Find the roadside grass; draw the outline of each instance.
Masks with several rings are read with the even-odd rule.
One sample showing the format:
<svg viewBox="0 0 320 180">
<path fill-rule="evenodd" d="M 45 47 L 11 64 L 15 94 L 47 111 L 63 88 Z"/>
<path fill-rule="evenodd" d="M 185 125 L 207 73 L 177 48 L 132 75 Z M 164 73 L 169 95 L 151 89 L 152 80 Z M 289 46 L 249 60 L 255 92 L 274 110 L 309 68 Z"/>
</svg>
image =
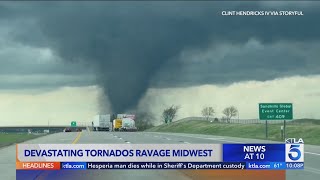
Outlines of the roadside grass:
<svg viewBox="0 0 320 180">
<path fill-rule="evenodd" d="M 1 133 L 0 136 L 0 148 L 3 147 L 11 145 L 16 143 L 20 143 L 31 139 L 37 138 L 42 136 L 44 135 L 39 135 L 23 133 L 24 134 L 14 133 Z"/>
<path fill-rule="evenodd" d="M 265 134 L 265 124 L 239 124 L 219 123 L 200 120 L 192 120 L 188 121 L 177 121 L 167 125 L 162 125 L 151 128 L 145 131 L 154 132 L 167 132 L 182 133 L 201 134 L 212 135 L 225 136 L 246 138 L 259 139 L 266 139 Z M 297 125 L 286 125 L 286 137 L 295 138 L 303 138 L 305 144 L 320 145 L 320 125 L 304 125 L 301 124 Z M 281 131 L 280 129 L 283 124 L 268 124 L 268 140 L 283 141 L 281 138 Z"/>
</svg>

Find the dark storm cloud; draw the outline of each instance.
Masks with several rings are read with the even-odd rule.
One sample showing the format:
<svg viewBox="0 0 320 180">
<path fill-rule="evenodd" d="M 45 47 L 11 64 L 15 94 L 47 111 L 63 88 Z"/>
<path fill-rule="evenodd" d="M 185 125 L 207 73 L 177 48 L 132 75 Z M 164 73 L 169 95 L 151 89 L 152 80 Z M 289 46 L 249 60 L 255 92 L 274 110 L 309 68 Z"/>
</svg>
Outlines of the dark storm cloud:
<svg viewBox="0 0 320 180">
<path fill-rule="evenodd" d="M 276 44 L 260 44 L 261 47 L 255 47 L 251 44 L 256 40 L 248 40 L 250 42 L 235 46 L 230 45 L 222 46 L 224 48 L 210 48 L 202 52 L 196 52 L 180 57 L 180 63 L 172 62 L 159 71 L 154 79 L 158 79 L 152 86 L 160 88 L 163 87 L 184 87 L 215 83 L 216 84 L 228 84 L 239 81 L 254 80 L 264 81 L 276 78 L 295 76 L 299 75 L 303 76 L 308 75 L 315 75 L 320 73 L 320 63 L 318 59 L 320 55 L 319 48 L 320 50 L 320 43 L 299 43 L 283 42 Z M 176 76 L 172 76 L 170 72 L 172 72 L 175 71 Z M 177 70 L 178 63 L 180 66 Z"/>
<path fill-rule="evenodd" d="M 36 57 L 32 56 L 27 56 L 24 54 L 20 55 L 20 58 L 17 54 L 8 56 L 0 54 L 0 65 L 1 63 L 0 70 L 0 75 L 17 74 L 23 75 L 42 74 L 62 74 L 69 75 L 88 74 L 88 75 L 92 74 L 92 67 L 88 66 L 86 67 L 82 64 L 75 64 L 77 63 L 67 65 L 64 63 L 58 61 L 48 62 L 44 62 L 28 61 L 30 60 L 28 59 L 38 60 Z"/>
<path fill-rule="evenodd" d="M 69 86 L 67 87 L 91 86 L 95 85 L 95 77 L 88 75 L 73 75 L 53 74 L 45 75 L 41 74 L 35 75 L 25 75 L 21 76 L 21 74 L 17 75 L 12 74 L 8 75 L 0 75 L 0 90 L 14 90 L 18 89 L 27 90 L 50 90 L 55 89 L 58 87 Z"/>
<path fill-rule="evenodd" d="M 52 6 L 29 6 L 25 4 L 24 8 L 14 6 L 10 6 L 13 14 L 21 16 L 15 19 L 31 18 L 30 26 L 24 27 L 32 32 L 22 30 L 13 33 L 14 39 L 29 45 L 50 47 L 63 59 L 68 62 L 89 62 L 95 67 L 99 85 L 102 86 L 112 105 L 113 110 L 117 112 L 135 107 L 149 86 L 177 86 L 187 84 L 188 86 L 202 84 L 228 82 L 251 79 L 262 80 L 281 76 L 298 72 L 297 68 L 310 67 L 306 64 L 312 61 L 298 56 L 287 56 L 280 50 L 273 52 L 262 50 L 245 54 L 241 57 L 229 55 L 220 61 L 212 63 L 199 62 L 190 65 L 179 58 L 181 52 L 196 49 L 205 49 L 212 45 L 217 47 L 222 43 L 226 43 L 239 45 L 247 43 L 249 39 L 254 38 L 266 45 L 278 42 L 300 42 L 307 43 L 319 40 L 320 26 L 317 22 L 320 12 L 310 8 L 304 8 L 304 16 L 271 17 L 263 16 L 221 16 L 221 10 L 272 10 L 272 7 L 260 7 L 258 3 L 247 3 L 231 2 L 227 3 L 211 2 L 160 2 L 156 3 L 144 2 L 73 2 L 51 3 Z M 279 55 L 284 57 L 279 61 Z M 269 73 L 264 73 L 270 69 Z"/>
</svg>

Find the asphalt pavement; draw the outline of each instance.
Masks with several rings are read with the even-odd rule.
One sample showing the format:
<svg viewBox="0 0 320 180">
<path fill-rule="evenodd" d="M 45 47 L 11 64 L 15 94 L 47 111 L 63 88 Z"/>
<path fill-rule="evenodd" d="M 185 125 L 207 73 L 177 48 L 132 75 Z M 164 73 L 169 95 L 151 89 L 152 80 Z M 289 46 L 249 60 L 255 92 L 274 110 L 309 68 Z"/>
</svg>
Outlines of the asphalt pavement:
<svg viewBox="0 0 320 180">
<path fill-rule="evenodd" d="M 59 133 L 46 136 L 24 142 L 28 144 L 68 144 L 72 143 L 83 144 L 125 144 L 123 143 L 132 144 L 194 144 L 209 143 L 213 144 L 226 143 L 276 143 L 276 142 L 260 140 L 217 136 L 192 134 L 172 133 L 140 132 L 82 132 L 80 135 L 75 132 L 68 133 Z M 77 170 L 76 173 L 72 173 L 72 177 L 66 177 L 71 175 L 69 174 L 61 174 L 61 179 L 85 179 L 98 180 L 106 179 L 123 180 L 127 179 L 134 180 L 142 180 L 146 179 L 159 180 L 168 180 L 166 179 L 183 180 L 196 179 L 188 171 L 166 170 L 164 174 L 164 170 L 99 170 L 81 171 Z M 320 176 L 320 146 L 305 145 L 305 170 L 288 170 L 286 173 L 288 180 L 318 180 Z M 10 146 L 0 149 L 0 179 L 5 179 L 7 180 L 16 179 L 15 172 L 15 146 Z M 44 179 L 49 179 L 49 175 L 44 175 Z M 221 179 L 217 177 L 216 179 Z"/>
</svg>

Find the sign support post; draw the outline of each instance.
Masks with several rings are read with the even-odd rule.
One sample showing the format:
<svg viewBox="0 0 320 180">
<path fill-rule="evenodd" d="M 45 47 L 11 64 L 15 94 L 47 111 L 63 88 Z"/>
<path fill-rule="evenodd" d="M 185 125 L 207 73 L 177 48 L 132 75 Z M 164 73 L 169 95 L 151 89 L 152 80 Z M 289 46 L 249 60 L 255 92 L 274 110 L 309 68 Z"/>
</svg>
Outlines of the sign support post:
<svg viewBox="0 0 320 180">
<path fill-rule="evenodd" d="M 284 136 L 283 134 L 285 140 L 286 138 L 286 120 L 284 120 L 284 125 L 283 123 L 284 128 L 283 130 Z"/>
<path fill-rule="evenodd" d="M 292 120 L 293 118 L 293 108 L 292 103 L 259 103 L 259 119 L 262 120 L 266 120 L 265 125 L 265 136 L 267 140 L 268 138 L 268 120 L 283 120 L 283 137 L 285 140 L 286 136 L 286 121 L 288 120 Z"/>
<path fill-rule="evenodd" d="M 268 138 L 268 121 L 266 119 L 265 124 L 265 134 L 267 140 Z"/>
</svg>

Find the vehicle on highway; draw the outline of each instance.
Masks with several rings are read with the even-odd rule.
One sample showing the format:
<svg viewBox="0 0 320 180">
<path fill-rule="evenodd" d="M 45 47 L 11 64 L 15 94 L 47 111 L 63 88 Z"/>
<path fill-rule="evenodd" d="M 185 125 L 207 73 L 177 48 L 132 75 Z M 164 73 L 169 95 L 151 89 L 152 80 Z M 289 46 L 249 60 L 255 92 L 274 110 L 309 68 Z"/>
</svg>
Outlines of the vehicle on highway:
<svg viewBox="0 0 320 180">
<path fill-rule="evenodd" d="M 117 119 L 130 118 L 134 120 L 135 120 L 135 115 L 133 114 L 117 114 Z"/>
<path fill-rule="evenodd" d="M 116 118 L 118 119 L 114 119 L 113 122 L 113 130 L 116 131 L 120 131 L 120 128 L 122 128 L 122 119 Z"/>
<path fill-rule="evenodd" d="M 64 132 L 72 132 L 72 129 L 70 128 L 66 128 L 65 127 Z"/>
<path fill-rule="evenodd" d="M 95 131 L 109 131 L 110 125 L 111 115 L 109 114 L 105 114 L 107 115 L 97 115 L 95 116 L 93 122 L 92 121 L 93 128 L 92 126 L 94 132 Z"/>
<path fill-rule="evenodd" d="M 138 130 L 137 127 L 133 127 L 129 128 L 125 127 L 120 128 L 120 131 L 133 132 L 134 132 Z"/>
<path fill-rule="evenodd" d="M 120 131 L 137 131 L 137 128 L 135 127 L 135 123 L 134 119 L 130 118 L 123 118 L 122 121 L 122 125 L 120 129 Z"/>
<path fill-rule="evenodd" d="M 77 132 L 81 132 L 83 130 L 81 128 L 77 128 L 76 130 Z"/>
</svg>

